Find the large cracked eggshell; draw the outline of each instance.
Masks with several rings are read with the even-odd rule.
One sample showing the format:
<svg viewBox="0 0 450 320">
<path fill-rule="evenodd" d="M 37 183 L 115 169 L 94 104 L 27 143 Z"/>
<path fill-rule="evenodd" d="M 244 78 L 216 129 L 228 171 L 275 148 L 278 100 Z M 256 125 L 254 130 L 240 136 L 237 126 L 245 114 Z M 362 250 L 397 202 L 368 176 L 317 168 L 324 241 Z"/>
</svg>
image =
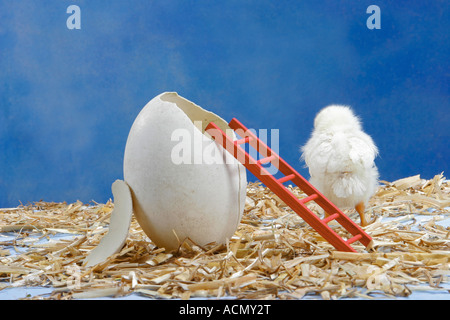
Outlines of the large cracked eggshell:
<svg viewBox="0 0 450 320">
<path fill-rule="evenodd" d="M 214 121 L 221 129 L 231 131 L 225 121 L 213 113 L 205 110 L 175 93 L 163 93 L 150 101 L 141 111 L 132 125 L 126 145 L 124 159 L 124 179 L 131 189 L 134 213 L 140 225 L 149 238 L 158 246 L 171 250 L 178 248 L 181 242 L 188 238 L 201 246 L 211 242 L 223 243 L 234 234 L 241 219 L 245 203 L 247 182 L 245 168 L 225 150 L 204 134 L 204 129 L 210 121 Z M 173 157 L 181 154 L 191 160 L 180 164 L 179 157 L 175 162 Z M 180 143 L 188 143 L 189 149 L 183 149 L 184 153 L 180 151 Z M 184 134 L 184 139 L 181 138 L 180 133 Z"/>
</svg>

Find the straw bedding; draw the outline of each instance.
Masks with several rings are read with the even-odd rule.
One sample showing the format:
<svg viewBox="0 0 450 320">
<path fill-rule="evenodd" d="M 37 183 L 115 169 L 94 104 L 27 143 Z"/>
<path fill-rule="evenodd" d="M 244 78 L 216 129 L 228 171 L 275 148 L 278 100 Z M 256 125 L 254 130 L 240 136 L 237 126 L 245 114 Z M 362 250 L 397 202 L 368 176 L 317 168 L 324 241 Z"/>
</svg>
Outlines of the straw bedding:
<svg viewBox="0 0 450 320">
<path fill-rule="evenodd" d="M 51 293 L 26 299 L 77 299 L 110 296 L 140 295 L 155 299 L 188 299 L 193 297 L 251 299 L 298 299 L 313 295 L 321 299 L 362 298 L 409 296 L 414 290 L 429 291 L 443 290 L 440 285 L 450 279 L 450 228 L 442 225 L 450 216 L 450 184 L 441 173 L 428 181 L 415 176 L 391 182 L 383 182 L 366 210 L 375 221 L 364 229 L 374 240 L 373 248 L 368 250 L 358 243 L 352 244 L 358 253 L 338 252 L 268 189 L 257 183 L 250 183 L 248 187 L 245 212 L 236 233 L 225 245 L 210 244 L 202 247 L 187 239 L 181 243 L 178 252 L 168 252 L 154 245 L 145 235 L 134 218 L 127 241 L 121 252 L 112 256 L 105 262 L 90 268 L 83 266 L 83 260 L 106 233 L 113 206 L 113 202 L 84 204 L 80 202 L 70 204 L 41 202 L 0 210 L 0 290 L 17 287 L 35 286 L 51 288 Z M 345 232 L 335 221 L 329 225 L 345 238 Z M 306 197 L 299 189 L 288 186 L 300 198 Z M 355 212 L 349 210 L 348 215 L 358 223 L 359 218 Z M 317 207 L 310 207 L 319 214 Z"/>
</svg>

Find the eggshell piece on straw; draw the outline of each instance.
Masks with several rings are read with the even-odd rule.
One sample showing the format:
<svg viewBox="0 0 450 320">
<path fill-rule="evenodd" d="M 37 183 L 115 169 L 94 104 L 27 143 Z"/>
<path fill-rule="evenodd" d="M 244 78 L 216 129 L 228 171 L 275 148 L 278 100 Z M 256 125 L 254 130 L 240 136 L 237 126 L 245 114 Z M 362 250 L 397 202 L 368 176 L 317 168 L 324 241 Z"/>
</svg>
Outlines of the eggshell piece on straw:
<svg viewBox="0 0 450 320">
<path fill-rule="evenodd" d="M 93 266 L 104 261 L 112 255 L 120 251 L 124 244 L 127 238 L 131 222 L 133 210 L 132 198 L 130 189 L 124 180 L 116 180 L 112 185 L 112 191 L 114 198 L 114 208 L 111 214 L 109 229 L 107 234 L 102 239 L 97 247 L 92 250 L 85 260 L 85 265 L 88 267 Z"/>
</svg>

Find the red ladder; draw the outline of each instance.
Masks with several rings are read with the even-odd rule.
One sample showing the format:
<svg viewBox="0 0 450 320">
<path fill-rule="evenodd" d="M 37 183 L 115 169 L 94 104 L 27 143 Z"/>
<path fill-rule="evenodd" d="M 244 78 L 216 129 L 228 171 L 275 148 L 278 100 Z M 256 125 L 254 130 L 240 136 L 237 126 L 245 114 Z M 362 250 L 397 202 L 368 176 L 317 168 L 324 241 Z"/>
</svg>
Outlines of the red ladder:
<svg viewBox="0 0 450 320">
<path fill-rule="evenodd" d="M 255 176 L 291 208 L 295 212 L 321 235 L 325 239 L 338 250 L 349 252 L 357 252 L 351 246 L 352 243 L 358 241 L 368 248 L 372 245 L 372 239 L 364 231 L 330 201 L 324 196 L 304 178 L 285 161 L 274 152 L 252 132 L 237 120 L 233 117 L 228 126 L 235 131 L 242 139 L 235 141 L 228 136 L 213 122 L 209 123 L 206 129 L 215 141 L 220 144 L 239 161 Z M 346 240 L 341 237 L 332 229 L 327 224 L 334 219 L 353 236 Z M 297 185 L 301 190 L 307 194 L 307 198 L 299 199 L 288 189 L 282 184 L 287 181 L 291 181 Z M 305 205 L 308 202 L 313 200 L 326 212 L 326 217 L 321 219 Z M 264 158 L 257 161 L 239 146 L 247 143 L 258 151 Z M 262 165 L 270 162 L 285 176 L 278 179 L 269 173 Z"/>
</svg>

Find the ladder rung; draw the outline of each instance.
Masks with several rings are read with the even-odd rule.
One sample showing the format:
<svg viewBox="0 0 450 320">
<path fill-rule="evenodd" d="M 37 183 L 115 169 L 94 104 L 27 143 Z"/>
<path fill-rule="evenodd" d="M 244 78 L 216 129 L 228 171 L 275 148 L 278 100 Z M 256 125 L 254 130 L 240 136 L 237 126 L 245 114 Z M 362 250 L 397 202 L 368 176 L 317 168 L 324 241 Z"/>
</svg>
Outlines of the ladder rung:
<svg viewBox="0 0 450 320">
<path fill-rule="evenodd" d="M 336 219 L 340 216 L 339 213 L 335 213 L 331 215 L 323 219 L 322 218 L 322 222 L 326 224 L 331 221 Z"/>
<path fill-rule="evenodd" d="M 309 196 L 299 200 L 300 202 L 305 203 L 309 202 L 318 198 L 320 196 L 317 194 L 313 194 Z"/>
<path fill-rule="evenodd" d="M 295 178 L 295 174 L 292 174 L 285 176 L 277 180 L 281 183 L 285 183 L 284 182 L 294 179 L 292 178 Z"/>
<path fill-rule="evenodd" d="M 251 137 L 248 136 L 246 137 L 236 141 L 234 142 L 238 145 L 243 144 L 250 142 L 252 140 Z"/>
<path fill-rule="evenodd" d="M 276 159 L 276 155 L 271 155 L 271 156 L 258 160 L 257 163 L 261 164 L 265 164 L 270 162 L 275 159 Z"/>
<path fill-rule="evenodd" d="M 359 234 L 351 238 L 346 241 L 347 244 L 351 244 L 357 241 L 363 237 L 361 236 L 363 235 Z"/>
</svg>

